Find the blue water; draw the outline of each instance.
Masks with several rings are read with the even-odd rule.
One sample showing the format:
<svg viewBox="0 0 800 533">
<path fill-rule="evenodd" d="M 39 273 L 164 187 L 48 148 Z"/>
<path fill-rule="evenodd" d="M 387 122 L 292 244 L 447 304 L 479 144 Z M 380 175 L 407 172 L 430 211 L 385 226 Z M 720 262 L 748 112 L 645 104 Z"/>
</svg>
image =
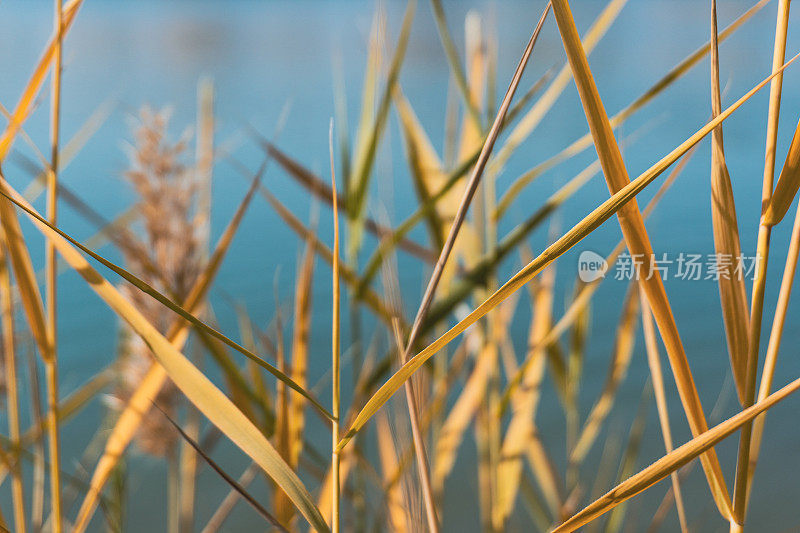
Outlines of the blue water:
<svg viewBox="0 0 800 533">
<path fill-rule="evenodd" d="M 356 124 L 366 42 L 375 7 L 374 2 L 244 2 L 129 2 L 87 0 L 66 40 L 62 127 L 67 140 L 102 101 L 113 99 L 116 111 L 63 173 L 62 180 L 109 218 L 121 212 L 133 201 L 132 191 L 122 180 L 130 114 L 143 104 L 172 107 L 175 138 L 195 120 L 197 80 L 209 75 L 217 88 L 218 142 L 238 142 L 235 156 L 255 170 L 263 154 L 241 131 L 247 123 L 270 136 L 285 104 L 292 109 L 277 144 L 327 178 L 327 126 L 333 111 L 333 59 L 341 58 L 348 98 L 349 124 Z M 619 111 L 708 38 L 708 1 L 632 0 L 589 60 L 609 114 Z M 274 313 L 274 280 L 284 301 L 291 298 L 294 269 L 300 248 L 296 238 L 260 199 L 247 215 L 211 294 L 222 330 L 236 336 L 236 321 L 228 298 L 244 302 L 256 322 L 265 327 Z M 792 397 L 770 415 L 748 518 L 755 530 L 781 531 L 798 528 L 798 425 L 794 423 L 800 402 Z M 114 359 L 117 342 L 116 319 L 75 274 L 67 272 L 60 281 L 61 388 L 65 395 Z M 709 115 L 708 61 L 704 61 L 621 128 L 621 137 L 646 126 L 646 135 L 623 151 L 629 172 L 634 177 L 700 127 Z M 725 383 L 727 358 L 716 283 L 669 280 L 666 286 L 707 414 Z M 656 252 L 713 252 L 709 198 L 709 148 L 705 142 L 647 224 Z M 725 124 L 725 141 L 745 253 L 754 253 L 762 176 L 767 92 L 763 90 Z M 441 150 L 449 73 L 427 2 L 420 2 L 400 83 L 437 148 Z M 51 2 L 9 0 L 0 4 L 0 102 L 12 108 L 51 31 Z M 721 47 L 721 76 L 728 105 L 769 73 L 776 5 L 767 6 Z M 461 44 L 463 18 L 469 8 L 478 9 L 499 32 L 498 92 L 502 93 L 544 2 L 447 2 L 450 25 Z M 536 131 L 516 153 L 496 184 L 502 193 L 515 177 L 585 133 L 586 124 L 574 86 L 570 85 Z M 595 298 L 582 401 L 587 412 L 603 381 L 626 285 L 608 280 Z M 396 223 L 414 210 L 414 196 L 397 124 L 393 116 L 378 157 L 375 196 Z M 129 463 L 130 491 L 129 530 L 160 530 L 165 509 L 164 468 L 159 461 L 137 457 Z M 471 443 L 466 445 L 445 500 L 445 530 L 477 530 L 476 480 Z M 513 206 L 499 230 L 504 234 L 568 179 L 591 162 L 595 154 L 589 150 L 536 181 Z M 312 340 L 311 383 L 322 376 L 329 363 L 329 268 L 318 261 Z M 218 236 L 246 190 L 246 182 L 224 161 L 214 171 L 213 230 Z M 606 255 L 621 236 L 613 219 L 558 262 L 558 313 L 573 284 L 578 251 L 590 249 Z M 627 432 L 648 373 L 641 338 L 611 419 L 616 431 Z M 695 530 L 723 530 L 698 468 L 684 481 L 684 494 Z M 70 470 L 88 443 L 105 408 L 97 402 L 63 429 L 65 465 Z M 800 311 L 795 298 L 790 307 L 775 383 L 780 385 L 800 374 L 797 323 Z M 551 19 L 545 26 L 522 86 L 564 61 L 560 39 Z M 799 74 L 794 66 L 785 74 L 778 161 L 782 162 L 800 109 Z M 559 211 L 559 227 L 565 231 L 609 195 L 599 175 Z M 769 330 L 791 225 L 788 218 L 774 232 L 764 323 Z M 269 169 L 266 184 L 301 218 L 308 219 L 309 197 L 277 168 Z M 564 420 L 551 390 L 540 408 L 539 429 L 559 462 Z M 425 272 L 417 263 L 401 256 L 401 279 L 409 315 L 416 308 Z M 207 470 L 199 480 L 198 523 L 203 524 L 226 490 Z M 668 486 L 663 484 L 632 501 L 628 531 L 638 531 L 652 513 Z M 651 407 L 639 468 L 664 453 L 655 413 Z M 47 144 L 48 104 L 46 96 L 25 129 L 43 151 Z M 675 441 L 684 443 L 689 437 L 672 381 L 667 378 Z M 79 238 L 89 238 L 94 229 L 66 206 L 59 219 L 63 228 Z M 603 1 L 573 1 L 577 24 L 583 32 L 603 7 Z M 737 441 L 733 437 L 717 448 L 728 480 L 732 485 Z M 732 0 L 720 4 L 720 26 L 725 26 L 752 3 Z M 525 303 L 514 323 L 515 343 L 522 352 L 529 313 Z M 394 41 L 405 3 L 386 2 L 390 32 Z M 229 445 L 217 456 L 236 473 L 247 463 Z M 4 166 L 5 175 L 20 188 L 31 179 L 13 160 Z M 259 522 L 243 505 L 229 520 L 230 529 Z M 547 228 L 540 228 L 527 241 L 536 252 L 547 244 Z M 793 55 L 800 45 L 792 30 L 797 13 L 792 15 L 787 56 Z M 502 266 L 501 277 L 512 275 L 520 260 L 513 256 Z M 526 528 L 524 513 L 510 524 L 514 530 Z M 41 265 L 43 245 L 32 249 L 35 261 Z M 330 241 L 329 224 L 322 224 L 321 236 Z M 19 141 L 15 147 L 31 156 L 32 150 Z M 664 530 L 677 528 L 672 512 Z M 3 512 L 11 502 L 4 486 Z M 25 224 L 34 244 L 42 240 Z M 722 414 L 735 412 L 732 400 Z M 586 463 L 600 459 L 598 449 Z M 413 237 L 427 237 L 421 227 Z M 102 252 L 119 259 L 108 247 Z"/>
</svg>

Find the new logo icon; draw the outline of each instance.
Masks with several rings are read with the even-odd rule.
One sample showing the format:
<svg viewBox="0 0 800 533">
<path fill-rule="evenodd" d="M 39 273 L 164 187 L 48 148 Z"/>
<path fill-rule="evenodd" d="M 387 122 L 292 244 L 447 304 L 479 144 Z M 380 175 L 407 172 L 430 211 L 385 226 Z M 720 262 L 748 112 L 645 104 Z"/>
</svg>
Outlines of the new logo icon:
<svg viewBox="0 0 800 533">
<path fill-rule="evenodd" d="M 604 277 L 608 269 L 608 265 L 605 259 L 598 254 L 592 251 L 586 250 L 580 254 L 578 262 L 578 275 L 581 281 L 588 283 Z"/>
</svg>

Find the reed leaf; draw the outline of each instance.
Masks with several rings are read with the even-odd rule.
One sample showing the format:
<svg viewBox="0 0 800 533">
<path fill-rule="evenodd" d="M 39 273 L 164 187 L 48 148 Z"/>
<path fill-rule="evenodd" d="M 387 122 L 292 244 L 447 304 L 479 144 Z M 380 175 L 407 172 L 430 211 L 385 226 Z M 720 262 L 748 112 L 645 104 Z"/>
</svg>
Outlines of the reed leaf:
<svg viewBox="0 0 800 533">
<path fill-rule="evenodd" d="M 388 119 L 392 96 L 399 77 L 400 71 L 404 60 L 416 6 L 416 0 L 407 3 L 400 32 L 389 67 L 386 83 L 375 113 L 373 122 L 365 133 L 363 149 L 357 151 L 354 161 L 353 172 L 347 185 L 348 194 L 347 211 L 351 226 L 348 242 L 348 247 L 351 251 L 360 248 L 362 229 L 362 219 L 364 215 L 367 192 L 373 165 L 379 144 Z"/>
<path fill-rule="evenodd" d="M 310 326 L 312 305 L 312 286 L 315 256 L 313 246 L 310 242 L 306 242 L 295 288 L 291 370 L 291 375 L 294 381 L 304 388 L 308 388 L 306 375 L 308 363 L 309 349 Z M 305 404 L 296 394 L 289 398 L 289 442 L 290 450 L 288 462 L 293 468 L 297 468 L 303 444 L 304 420 Z"/>
<path fill-rule="evenodd" d="M 533 304 L 533 315 L 529 332 L 529 340 L 528 347 L 534 362 L 528 369 L 523 378 L 523 386 L 512 399 L 513 415 L 503 438 L 497 474 L 497 484 L 498 490 L 496 511 L 499 515 L 499 523 L 505 523 L 513 510 L 523 473 L 523 458 L 527 455 L 531 461 L 534 474 L 543 493 L 551 515 L 560 518 L 560 511 L 563 501 L 563 496 L 554 467 L 542 452 L 544 448 L 538 438 L 535 419 L 539 401 L 546 359 L 545 347 L 540 343 L 552 325 L 552 312 L 555 269 L 551 266 L 543 272 L 541 282 L 537 288 Z"/>
<path fill-rule="evenodd" d="M 776 225 L 783 219 L 800 187 L 800 121 L 799 121 L 791 142 L 784 165 L 781 171 L 778 181 L 762 219 L 762 224 L 770 226 Z"/>
<path fill-rule="evenodd" d="M 673 442 L 670 423 L 663 377 L 658 349 L 656 333 L 651 312 L 644 295 L 640 293 L 643 331 L 648 364 L 656 402 L 661 431 L 666 453 L 673 452 Z M 674 496 L 681 532 L 686 533 L 688 529 L 678 472 L 674 472 L 670 474 L 672 490 Z"/>
<path fill-rule="evenodd" d="M 163 416 L 167 419 L 181 436 L 228 485 L 239 494 L 267 521 L 278 530 L 284 533 L 288 533 L 287 529 L 271 514 L 241 485 L 234 479 L 204 451 L 197 441 L 190 437 L 185 430 L 164 411 L 159 408 Z M 153 405 L 158 408 L 157 404 Z"/>
<path fill-rule="evenodd" d="M 575 446 L 570 452 L 569 460 L 572 465 L 576 466 L 582 463 L 595 441 L 605 420 L 613 406 L 618 388 L 625 378 L 632 356 L 635 343 L 637 322 L 639 310 L 639 301 L 638 292 L 635 283 L 631 283 L 623 305 L 623 312 L 616 332 L 614 349 L 609 364 L 608 373 L 602 391 L 593 406 L 581 431 Z"/>
<path fill-rule="evenodd" d="M 776 150 L 783 78 L 779 65 L 784 62 L 788 29 L 790 4 L 789 0 L 781 0 L 778 5 L 772 66 L 772 71 L 776 74 L 771 82 L 768 113 L 764 171 L 762 183 L 762 219 L 759 225 L 756 249 L 757 264 L 755 270 L 751 296 L 748 352 L 746 362 L 744 400 L 741 406 L 748 407 L 754 403 L 756 397 L 757 375 L 763 310 L 772 226 L 764 223 L 764 209 L 770 204 L 773 192 Z M 733 515 L 730 521 L 731 533 L 735 533 L 743 529 L 747 504 L 747 493 L 750 465 L 750 452 L 752 433 L 752 424 L 748 423 L 743 426 L 739 442 L 733 502 Z"/>
<path fill-rule="evenodd" d="M 711 194 L 712 216 L 717 267 L 720 273 L 718 282 L 729 355 L 740 401 L 744 398 L 744 386 L 748 341 L 749 312 L 744 281 L 744 277 L 734 272 L 735 261 L 741 256 L 741 250 L 735 205 L 729 172 L 725 160 L 722 124 L 712 132 L 711 168 Z M 719 57 L 717 27 L 716 0 L 712 0 L 711 25 L 711 82 L 712 116 L 722 112 L 719 78 Z"/>
</svg>

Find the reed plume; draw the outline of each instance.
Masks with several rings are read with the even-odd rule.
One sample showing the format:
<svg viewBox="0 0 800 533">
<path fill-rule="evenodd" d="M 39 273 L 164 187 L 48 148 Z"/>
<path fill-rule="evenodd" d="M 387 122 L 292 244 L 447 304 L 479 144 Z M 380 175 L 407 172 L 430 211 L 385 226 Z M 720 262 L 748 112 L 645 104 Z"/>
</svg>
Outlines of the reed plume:
<svg viewBox="0 0 800 533">
<path fill-rule="evenodd" d="M 193 215 L 198 187 L 198 178 L 194 168 L 183 163 L 182 159 L 186 153 L 187 143 L 183 138 L 173 143 L 167 136 L 170 114 L 166 109 L 156 111 L 144 106 L 140 111 L 134 131 L 134 143 L 128 151 L 129 169 L 123 174 L 138 195 L 145 248 L 121 247 L 126 268 L 160 291 L 181 302 L 185 299 L 202 266 L 199 228 Z M 116 395 L 121 402 L 127 402 L 151 366 L 153 359 L 151 351 L 139 336 L 133 335 L 123 325 L 119 378 Z M 157 456 L 164 456 L 178 437 L 167 418 L 152 412 L 144 417 L 136 439 L 138 447 L 145 453 Z M 122 292 L 160 332 L 165 333 L 174 319 L 173 313 L 145 294 L 127 285 L 121 287 Z M 178 399 L 177 390 L 169 380 L 156 397 L 156 404 L 173 418 Z"/>
</svg>

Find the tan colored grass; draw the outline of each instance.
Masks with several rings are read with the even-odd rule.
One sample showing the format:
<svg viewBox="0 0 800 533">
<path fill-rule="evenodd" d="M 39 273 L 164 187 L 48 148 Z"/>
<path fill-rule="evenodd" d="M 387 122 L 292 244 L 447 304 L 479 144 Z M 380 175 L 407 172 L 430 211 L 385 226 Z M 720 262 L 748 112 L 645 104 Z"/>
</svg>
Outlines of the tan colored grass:
<svg viewBox="0 0 800 533">
<path fill-rule="evenodd" d="M 744 385 L 748 344 L 748 335 L 749 312 L 743 275 L 738 275 L 734 270 L 736 258 L 741 257 L 738 225 L 730 175 L 725 160 L 722 124 L 712 132 L 711 175 L 711 200 L 715 250 L 718 257 L 728 257 L 728 261 L 717 259 L 717 267 L 720 272 L 718 280 L 722 311 L 731 365 L 740 400 L 744 399 Z M 716 116 L 722 111 L 719 78 L 719 57 L 717 27 L 716 1 L 712 0 L 711 17 L 711 83 L 712 115 Z"/>
<path fill-rule="evenodd" d="M 772 66 L 772 70 L 775 75 L 771 81 L 768 113 L 765 163 L 762 187 L 762 218 L 759 226 L 756 255 L 757 264 L 755 270 L 750 306 L 749 341 L 746 364 L 743 408 L 751 406 L 756 399 L 756 383 L 767 266 L 769 257 L 771 226 L 765 223 L 763 215 L 765 210 L 770 203 L 773 190 L 775 166 L 775 159 L 783 77 L 779 65 L 784 63 L 789 14 L 789 0 L 780 0 L 778 8 Z M 746 423 L 743 427 L 739 443 L 733 501 L 733 515 L 730 521 L 730 529 L 732 533 L 738 532 L 743 528 L 747 503 L 747 491 L 750 463 L 750 449 L 752 434 L 752 424 Z"/>
</svg>

